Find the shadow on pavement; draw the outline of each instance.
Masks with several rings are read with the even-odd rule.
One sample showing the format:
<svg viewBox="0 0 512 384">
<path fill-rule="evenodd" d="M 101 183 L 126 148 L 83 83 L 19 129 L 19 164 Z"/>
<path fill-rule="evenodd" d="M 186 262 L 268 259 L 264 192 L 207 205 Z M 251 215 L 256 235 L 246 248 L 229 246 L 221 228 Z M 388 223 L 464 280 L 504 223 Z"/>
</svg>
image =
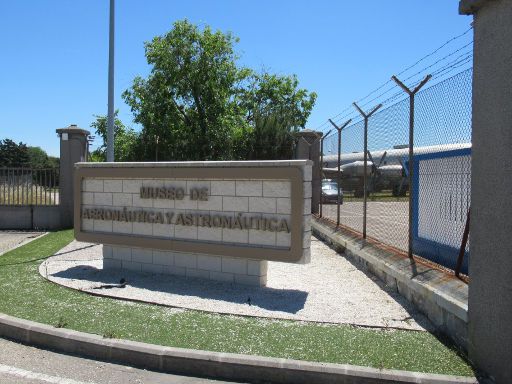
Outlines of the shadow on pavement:
<svg viewBox="0 0 512 384">
<path fill-rule="evenodd" d="M 56 273 L 50 273 L 49 276 L 66 279 L 83 280 L 97 284 L 86 290 L 109 295 L 116 296 L 113 290 L 120 291 L 131 287 L 150 291 L 146 301 L 151 302 L 159 302 L 151 298 L 151 294 L 157 296 L 161 294 L 167 294 L 198 297 L 203 299 L 224 301 L 239 304 L 244 304 L 258 307 L 266 310 L 284 312 L 293 314 L 303 309 L 309 292 L 297 290 L 250 286 L 232 283 L 188 277 L 125 271 L 116 271 L 99 269 L 88 265 L 78 265 Z M 126 288 L 115 287 L 120 283 L 121 279 L 126 279 Z"/>
</svg>

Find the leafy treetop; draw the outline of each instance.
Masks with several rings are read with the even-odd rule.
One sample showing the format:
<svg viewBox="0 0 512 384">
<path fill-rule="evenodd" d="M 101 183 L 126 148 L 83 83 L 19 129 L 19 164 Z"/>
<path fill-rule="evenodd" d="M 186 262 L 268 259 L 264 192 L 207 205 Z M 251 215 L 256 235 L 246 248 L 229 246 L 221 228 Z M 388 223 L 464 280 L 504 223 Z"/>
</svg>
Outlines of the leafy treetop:
<svg viewBox="0 0 512 384">
<path fill-rule="evenodd" d="M 59 166 L 59 158 L 48 156 L 46 152 L 39 147 L 30 147 L 21 142 L 18 144 L 7 138 L 0 141 L 0 167 L 15 167 L 38 168 L 53 168 Z"/>
<path fill-rule="evenodd" d="M 145 44 L 145 53 L 148 64 L 152 66 L 150 74 L 145 78 L 139 76 L 135 78 L 131 87 L 123 93 L 123 98 L 130 107 L 134 115 L 134 121 L 142 126 L 141 132 L 116 128 L 116 160 L 178 160 L 218 160 L 264 158 L 290 158 L 293 145 L 292 134 L 305 125 L 316 99 L 316 94 L 299 88 L 297 77 L 255 72 L 238 64 L 239 57 L 233 48 L 239 40 L 231 34 L 212 30 L 207 26 L 201 29 L 185 20 L 175 22 L 173 27 L 168 33 L 154 38 Z M 93 126 L 104 139 L 104 117 L 98 117 Z"/>
</svg>

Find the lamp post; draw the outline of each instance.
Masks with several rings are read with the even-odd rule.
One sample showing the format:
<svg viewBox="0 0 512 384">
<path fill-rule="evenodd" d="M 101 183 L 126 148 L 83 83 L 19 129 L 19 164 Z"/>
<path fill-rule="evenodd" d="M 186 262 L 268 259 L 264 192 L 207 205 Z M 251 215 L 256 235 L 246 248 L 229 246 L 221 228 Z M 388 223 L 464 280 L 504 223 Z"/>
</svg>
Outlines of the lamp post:
<svg viewBox="0 0 512 384">
<path fill-rule="evenodd" d="M 107 131 L 107 162 L 114 162 L 114 42 L 115 20 L 115 0 L 110 0 L 110 9 L 109 32 L 109 55 L 108 78 L 108 108 Z"/>
</svg>

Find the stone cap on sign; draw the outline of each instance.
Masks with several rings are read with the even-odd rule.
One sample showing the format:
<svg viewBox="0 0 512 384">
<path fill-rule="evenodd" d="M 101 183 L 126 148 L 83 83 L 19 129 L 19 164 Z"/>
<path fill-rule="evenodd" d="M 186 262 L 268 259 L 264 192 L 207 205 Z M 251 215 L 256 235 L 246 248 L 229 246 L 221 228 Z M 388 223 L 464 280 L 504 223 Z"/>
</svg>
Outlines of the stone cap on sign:
<svg viewBox="0 0 512 384">
<path fill-rule="evenodd" d="M 489 3 L 495 0 L 461 0 L 459 3 L 459 14 L 464 15 L 470 15 L 474 14 L 481 8 Z"/>
<path fill-rule="evenodd" d="M 77 125 L 71 124 L 69 127 L 56 129 L 56 131 L 58 134 L 67 133 L 75 133 L 82 134 L 88 136 L 90 135 L 90 131 L 80 128 Z"/>
<path fill-rule="evenodd" d="M 196 161 L 174 162 L 93 162 L 83 162 L 75 163 L 75 168 L 103 168 L 124 167 L 128 168 L 133 167 L 151 167 L 155 168 L 164 167 L 259 167 L 263 166 L 268 167 L 298 166 L 313 165 L 313 161 L 309 160 L 257 160 L 255 161 Z"/>
</svg>

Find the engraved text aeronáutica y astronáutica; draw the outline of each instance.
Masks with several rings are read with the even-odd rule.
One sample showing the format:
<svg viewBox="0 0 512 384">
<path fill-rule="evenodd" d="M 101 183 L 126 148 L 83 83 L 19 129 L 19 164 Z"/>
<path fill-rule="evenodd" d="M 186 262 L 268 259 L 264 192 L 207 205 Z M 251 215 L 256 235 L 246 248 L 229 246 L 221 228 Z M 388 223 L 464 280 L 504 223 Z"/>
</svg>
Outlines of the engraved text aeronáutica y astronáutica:
<svg viewBox="0 0 512 384">
<path fill-rule="evenodd" d="M 121 209 L 93 208 L 83 208 L 81 214 L 81 219 L 88 219 L 127 222 L 136 222 L 147 223 L 168 224 L 188 226 L 196 226 L 214 228 L 222 228 L 246 230 L 251 229 L 275 232 L 290 232 L 288 221 L 283 218 L 272 218 L 255 215 L 250 216 L 243 213 L 239 213 L 234 215 L 229 215 L 202 213 L 180 213 L 155 211 L 137 210 L 132 210 L 125 207 Z"/>
</svg>

